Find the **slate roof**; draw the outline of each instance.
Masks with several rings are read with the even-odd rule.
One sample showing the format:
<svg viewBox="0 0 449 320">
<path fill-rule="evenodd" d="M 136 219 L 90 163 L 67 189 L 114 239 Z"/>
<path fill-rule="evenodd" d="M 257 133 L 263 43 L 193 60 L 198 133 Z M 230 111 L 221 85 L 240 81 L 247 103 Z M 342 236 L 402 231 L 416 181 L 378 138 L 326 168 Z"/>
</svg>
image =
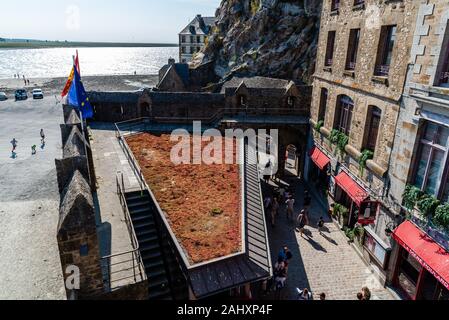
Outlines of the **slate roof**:
<svg viewBox="0 0 449 320">
<path fill-rule="evenodd" d="M 190 22 L 180 33 L 180 35 L 208 35 L 210 31 L 210 27 L 214 25 L 217 19 L 214 17 L 200 17 L 198 16 Z M 204 25 L 201 24 L 199 19 L 201 19 L 204 21 Z M 193 26 L 193 32 L 189 27 Z"/>
<path fill-rule="evenodd" d="M 171 69 L 174 68 L 174 70 L 178 75 L 181 79 L 183 83 L 186 87 L 190 84 L 190 72 L 189 67 L 187 63 L 176 63 L 172 65 L 165 65 L 162 69 L 166 69 L 163 77 L 158 85 L 158 87 L 163 83 Z"/>
<path fill-rule="evenodd" d="M 224 89 L 231 88 L 237 89 L 243 81 L 247 89 L 287 89 L 287 88 L 291 81 L 280 79 L 264 77 L 256 76 L 254 77 L 233 77 L 230 81 L 225 82 L 222 88 L 222 92 L 224 93 Z"/>
</svg>

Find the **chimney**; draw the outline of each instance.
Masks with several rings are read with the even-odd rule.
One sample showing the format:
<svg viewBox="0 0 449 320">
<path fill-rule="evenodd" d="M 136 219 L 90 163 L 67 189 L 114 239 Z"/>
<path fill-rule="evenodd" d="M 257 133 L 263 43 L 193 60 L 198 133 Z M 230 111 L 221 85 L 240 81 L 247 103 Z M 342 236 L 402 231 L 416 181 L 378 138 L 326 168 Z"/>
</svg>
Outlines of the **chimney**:
<svg viewBox="0 0 449 320">
<path fill-rule="evenodd" d="M 168 64 L 170 65 L 174 65 L 176 61 L 175 60 L 174 58 L 170 57 L 168 60 Z"/>
</svg>

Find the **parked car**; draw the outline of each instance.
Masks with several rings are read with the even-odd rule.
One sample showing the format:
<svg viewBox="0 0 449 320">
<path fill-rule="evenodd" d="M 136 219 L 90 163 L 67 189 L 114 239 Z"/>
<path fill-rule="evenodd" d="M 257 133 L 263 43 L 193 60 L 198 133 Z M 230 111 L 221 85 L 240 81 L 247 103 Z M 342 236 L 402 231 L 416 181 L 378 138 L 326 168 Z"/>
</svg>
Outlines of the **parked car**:
<svg viewBox="0 0 449 320">
<path fill-rule="evenodd" d="M 42 99 L 44 98 L 43 93 L 41 89 L 35 89 L 32 91 L 33 99 Z"/>
<path fill-rule="evenodd" d="M 15 100 L 17 101 L 22 100 L 26 100 L 28 99 L 28 95 L 25 89 L 18 89 L 17 91 L 16 89 L 15 96 Z"/>
<path fill-rule="evenodd" d="M 0 101 L 4 101 L 8 99 L 7 95 L 3 92 L 0 92 Z"/>
</svg>

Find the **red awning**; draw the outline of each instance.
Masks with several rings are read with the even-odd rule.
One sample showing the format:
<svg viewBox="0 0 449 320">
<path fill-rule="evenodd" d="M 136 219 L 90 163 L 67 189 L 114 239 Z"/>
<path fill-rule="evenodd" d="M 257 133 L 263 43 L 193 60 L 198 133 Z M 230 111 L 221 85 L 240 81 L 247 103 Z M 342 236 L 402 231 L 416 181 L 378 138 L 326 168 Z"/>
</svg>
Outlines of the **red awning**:
<svg viewBox="0 0 449 320">
<path fill-rule="evenodd" d="M 427 270 L 440 282 L 449 290 L 449 253 L 410 221 L 407 221 L 403 223 L 394 231 L 393 236 L 396 241 L 405 249 Z"/>
<path fill-rule="evenodd" d="M 361 206 L 362 202 L 364 202 L 369 196 L 369 194 L 350 177 L 347 173 L 343 172 L 342 172 L 337 176 L 335 178 L 336 182 L 350 197 L 357 205 L 359 207 Z"/>
<path fill-rule="evenodd" d="M 313 162 L 322 170 L 330 163 L 330 159 L 319 149 L 317 147 L 313 147 L 310 153 L 310 156 Z"/>
</svg>

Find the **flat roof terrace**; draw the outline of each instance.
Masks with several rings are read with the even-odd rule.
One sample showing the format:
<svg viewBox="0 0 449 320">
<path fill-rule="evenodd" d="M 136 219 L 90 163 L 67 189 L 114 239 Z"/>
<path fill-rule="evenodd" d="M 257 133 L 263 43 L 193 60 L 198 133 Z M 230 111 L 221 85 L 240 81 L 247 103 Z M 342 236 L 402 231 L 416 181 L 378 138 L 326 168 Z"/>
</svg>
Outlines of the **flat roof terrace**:
<svg viewBox="0 0 449 320">
<path fill-rule="evenodd" d="M 172 230 L 191 266 L 234 255 L 243 253 L 243 234 L 242 230 L 243 216 L 242 181 L 240 165 L 236 164 L 176 164 L 171 161 L 171 151 L 178 142 L 170 140 L 170 134 L 159 134 L 146 132 L 126 137 L 126 141 L 138 162 L 147 183 L 154 195 Z M 237 141 L 233 140 L 225 144 L 223 138 L 223 156 L 225 152 L 225 145 L 233 146 L 232 154 L 237 160 Z M 208 143 L 202 142 L 202 151 Z M 194 149 L 191 143 L 190 150 Z"/>
</svg>

